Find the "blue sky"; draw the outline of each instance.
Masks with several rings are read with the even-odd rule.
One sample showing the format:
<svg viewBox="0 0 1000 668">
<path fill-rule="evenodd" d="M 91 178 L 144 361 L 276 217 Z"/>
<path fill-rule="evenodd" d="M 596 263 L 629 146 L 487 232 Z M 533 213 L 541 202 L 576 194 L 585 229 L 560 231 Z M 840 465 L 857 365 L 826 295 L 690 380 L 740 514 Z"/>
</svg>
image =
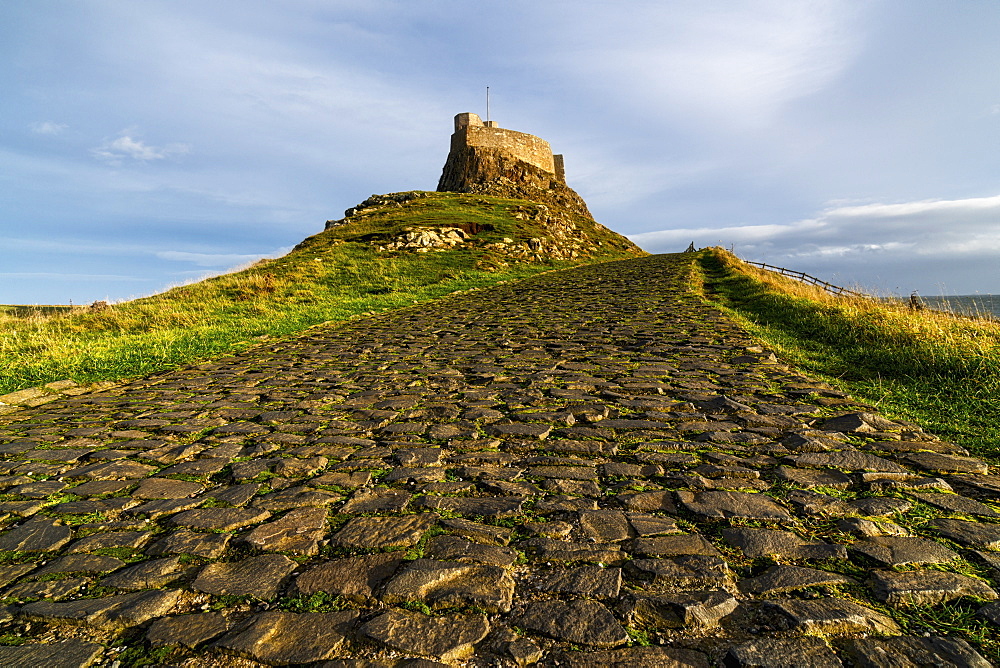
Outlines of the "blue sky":
<svg viewBox="0 0 1000 668">
<path fill-rule="evenodd" d="M 490 85 L 492 116 L 501 126 L 540 135 L 566 156 L 568 182 L 585 197 L 597 219 L 654 253 L 721 244 L 748 258 L 811 272 L 834 282 L 905 294 L 1000 293 L 1000 4 L 984 0 L 752 1 L 601 0 L 484 2 L 431 0 L 239 0 L 6 0 L 0 11 L 0 303 L 78 303 L 140 296 L 284 251 L 372 193 L 434 188 L 445 159 L 454 113 L 485 112 L 484 88 Z"/>
</svg>

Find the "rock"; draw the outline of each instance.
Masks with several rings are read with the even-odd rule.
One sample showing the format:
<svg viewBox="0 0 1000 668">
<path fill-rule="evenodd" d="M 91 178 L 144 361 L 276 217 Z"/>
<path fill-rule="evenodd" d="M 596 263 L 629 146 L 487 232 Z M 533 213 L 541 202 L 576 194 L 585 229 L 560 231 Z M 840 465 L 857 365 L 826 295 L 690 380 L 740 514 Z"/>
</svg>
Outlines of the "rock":
<svg viewBox="0 0 1000 668">
<path fill-rule="evenodd" d="M 174 526 L 181 526 L 195 529 L 213 531 L 233 531 L 237 529 L 259 523 L 270 517 L 271 513 L 265 510 L 258 510 L 246 508 L 204 508 L 181 512 L 170 519 L 169 523 Z"/>
<path fill-rule="evenodd" d="M 847 447 L 847 443 L 836 439 L 814 434 L 807 434 L 793 433 L 781 440 L 781 444 L 792 451 L 800 453 L 823 452 L 839 450 Z"/>
<path fill-rule="evenodd" d="M 586 536 L 596 542 L 614 542 L 629 539 L 633 534 L 630 523 L 622 511 L 608 510 L 600 510 L 596 511 L 584 511 L 579 514 L 580 526 Z"/>
<path fill-rule="evenodd" d="M 449 663 L 455 662 L 471 655 L 475 644 L 488 635 L 490 625 L 485 616 L 453 614 L 433 617 L 409 611 L 393 610 L 366 623 L 359 629 L 360 633 L 395 650 L 408 654 L 414 654 Z"/>
<path fill-rule="evenodd" d="M 183 575 L 184 569 L 178 557 L 168 557 L 138 563 L 121 569 L 107 576 L 100 581 L 101 586 L 130 590 L 151 589 L 161 587 L 177 579 Z"/>
<path fill-rule="evenodd" d="M 805 490 L 792 490 L 787 497 L 787 501 L 796 507 L 802 513 L 815 516 L 840 516 L 853 514 L 857 511 L 846 502 L 840 499 L 823 494 Z"/>
<path fill-rule="evenodd" d="M 930 452 L 917 452 L 904 456 L 904 461 L 919 468 L 933 473 L 946 474 L 952 473 L 969 474 L 989 474 L 989 468 L 986 463 L 976 458 Z"/>
<path fill-rule="evenodd" d="M 963 545 L 992 550 L 1000 550 L 1000 526 L 996 525 L 953 519 L 935 519 L 928 523 L 929 526 L 945 537 Z"/>
<path fill-rule="evenodd" d="M 858 668 L 911 668 L 919 666 L 947 666 L 957 668 L 988 668 L 991 664 L 965 641 L 957 638 L 932 637 L 913 637 L 905 636 L 893 638 L 845 638 L 837 641 L 838 649 Z"/>
<path fill-rule="evenodd" d="M 70 541 L 72 534 L 71 529 L 46 518 L 34 517 L 23 524 L 12 529 L 8 529 L 0 533 L 0 551 L 39 552 L 50 552 L 58 549 Z"/>
<path fill-rule="evenodd" d="M 621 649 L 591 652 L 567 652 L 560 655 L 558 665 L 573 668 L 605 668 L 609 666 L 627 666 L 631 668 L 708 668 L 712 665 L 706 655 L 700 652 L 687 649 L 637 646 Z"/>
<path fill-rule="evenodd" d="M 525 423 L 515 423 L 513 424 L 493 424 L 486 427 L 486 432 L 492 436 L 504 438 L 505 437 L 530 438 L 544 439 L 552 432 L 552 425 Z"/>
<path fill-rule="evenodd" d="M 66 553 L 84 553 L 102 549 L 124 548 L 139 549 L 151 539 L 153 534 L 148 531 L 109 531 L 89 535 L 72 542 L 66 549 Z"/>
<path fill-rule="evenodd" d="M 967 497 L 955 494 L 910 491 L 909 495 L 927 504 L 953 513 L 992 518 L 1000 518 L 1000 513 L 983 503 Z"/>
<path fill-rule="evenodd" d="M 455 562 L 440 562 L 427 559 L 418 559 L 408 564 L 385 585 L 381 600 L 388 605 L 396 605 L 410 601 L 421 601 L 433 609 L 461 606 L 475 606 L 490 612 L 509 612 L 515 587 L 511 576 L 501 567 L 466 564 Z"/>
<path fill-rule="evenodd" d="M 824 543 L 820 541 L 807 541 L 788 531 L 739 527 L 728 527 L 721 530 L 724 540 L 740 550 L 748 558 L 776 556 L 792 559 L 825 559 L 829 558 L 846 559 L 848 550 L 842 545 Z"/>
<path fill-rule="evenodd" d="M 890 431 L 899 431 L 901 426 L 875 413 L 860 412 L 848 414 L 826 420 L 821 426 L 822 430 L 859 434 L 866 434 Z"/>
<path fill-rule="evenodd" d="M 415 545 L 435 523 L 436 515 L 429 513 L 392 517 L 358 517 L 350 520 L 331 538 L 331 543 L 344 547 L 367 548 L 409 547 Z"/>
<path fill-rule="evenodd" d="M 561 601 L 542 601 L 529 603 L 522 613 L 513 616 L 511 624 L 564 642 L 600 647 L 612 647 L 624 644 L 629 640 L 627 633 L 607 608 L 599 602 L 585 599 L 565 602 Z"/>
<path fill-rule="evenodd" d="M 942 479 L 913 474 L 889 473 L 860 473 L 861 483 L 857 485 L 857 490 L 865 492 L 905 491 L 917 490 L 939 490 L 948 492 L 952 491 L 952 487 Z"/>
<path fill-rule="evenodd" d="M 374 599 L 375 591 L 394 574 L 403 561 L 397 553 L 387 552 L 327 561 L 311 567 L 296 578 L 295 587 L 298 592 L 307 595 L 323 592 L 335 596 L 341 596 L 350 601 L 361 604 L 370 604 Z"/>
<path fill-rule="evenodd" d="M 77 573 L 95 574 L 113 571 L 125 565 L 125 562 L 117 558 L 108 556 L 85 554 L 73 554 L 53 560 L 33 573 L 33 577 L 38 578 L 52 574 Z"/>
<path fill-rule="evenodd" d="M 867 497 L 848 501 L 847 504 L 855 514 L 872 517 L 882 517 L 897 514 L 903 514 L 912 507 L 912 503 L 902 499 L 891 497 Z"/>
<path fill-rule="evenodd" d="M 581 562 L 608 564 L 620 564 L 625 558 L 625 554 L 615 545 L 574 542 L 544 538 L 537 538 L 521 543 L 520 547 L 533 551 L 536 561 Z"/>
<path fill-rule="evenodd" d="M 146 640 L 154 646 L 179 646 L 193 649 L 223 634 L 231 628 L 231 624 L 225 616 L 218 613 L 210 612 L 164 617 L 153 621 L 145 635 Z"/>
<path fill-rule="evenodd" d="M 153 544 L 146 550 L 146 554 L 153 556 L 172 554 L 188 554 L 207 559 L 215 559 L 222 556 L 232 536 L 231 534 L 209 534 L 183 530 L 177 530 Z"/>
<path fill-rule="evenodd" d="M 165 478 L 154 477 L 143 480 L 131 494 L 132 498 L 143 499 L 175 499 L 195 496 L 203 491 L 205 487 L 199 483 Z"/>
<path fill-rule="evenodd" d="M 798 668 L 807 666 L 811 668 L 841 668 L 844 664 L 821 638 L 812 637 L 800 638 L 761 638 L 730 648 L 721 663 L 727 668 Z"/>
<path fill-rule="evenodd" d="M 403 512 L 413 495 L 403 490 L 388 488 L 389 489 L 361 490 L 356 491 L 346 503 L 340 508 L 339 513 L 346 514 L 381 513 L 381 512 L 394 513 Z"/>
<path fill-rule="evenodd" d="M 871 520 L 860 518 L 841 518 L 835 523 L 836 528 L 845 533 L 864 538 L 879 536 L 909 536 L 909 532 L 904 528 L 894 523 L 887 520 Z"/>
<path fill-rule="evenodd" d="M 216 642 L 214 646 L 237 655 L 272 665 L 303 664 L 336 658 L 359 616 L 357 611 L 342 611 L 328 613 L 263 612 L 252 617 L 248 624 L 236 629 Z"/>
<path fill-rule="evenodd" d="M 457 513 L 461 515 L 491 519 L 521 514 L 526 497 L 512 496 L 505 497 L 424 497 L 422 501 L 423 507 Z"/>
<path fill-rule="evenodd" d="M 816 487 L 827 487 L 835 489 L 847 489 L 852 482 L 851 478 L 846 474 L 833 470 L 825 470 L 803 469 L 786 466 L 780 466 L 775 470 L 776 479 L 807 488 Z"/>
<path fill-rule="evenodd" d="M 257 497 L 249 504 L 256 508 L 276 512 L 299 508 L 308 507 L 324 508 L 339 500 L 340 496 L 326 491 L 316 490 L 306 486 L 300 486 L 289 489 L 285 489 Z M 276 486 L 277 478 L 273 478 L 271 484 Z"/>
<path fill-rule="evenodd" d="M 75 593 L 88 584 L 88 580 L 84 578 L 64 578 L 64 579 L 35 582 L 29 581 L 16 584 L 9 587 L 2 592 L 2 598 L 22 601 L 43 599 L 55 601 L 64 599 Z"/>
<path fill-rule="evenodd" d="M 431 538 L 426 545 L 425 554 L 427 558 L 439 561 L 454 561 L 466 563 L 478 563 L 506 567 L 510 567 L 519 557 L 518 552 L 512 548 L 489 545 L 482 545 L 457 536 L 439 535 Z"/>
<path fill-rule="evenodd" d="M 215 595 L 248 596 L 263 600 L 273 599 L 277 595 L 284 580 L 297 566 L 296 562 L 282 555 L 263 555 L 232 562 L 219 562 L 206 565 L 191 584 L 192 589 Z"/>
<path fill-rule="evenodd" d="M 631 492 L 618 495 L 614 499 L 627 510 L 637 512 L 661 511 L 675 513 L 676 509 L 672 492 L 668 490 L 661 491 Z"/>
<path fill-rule="evenodd" d="M 875 611 L 846 600 L 838 599 L 827 599 L 810 601 L 789 599 L 791 600 L 767 601 L 763 603 L 763 610 L 778 617 L 777 623 L 781 628 L 798 631 L 810 635 L 839 635 L 855 633 L 872 633 L 882 635 L 895 635 L 900 633 L 899 627 L 892 619 Z"/>
<path fill-rule="evenodd" d="M 100 598 L 86 599 L 59 602 L 49 601 L 41 601 L 25 605 L 20 611 L 20 615 L 29 619 L 50 622 L 65 621 L 116 629 L 132 627 L 168 613 L 182 596 L 179 590 L 150 590 Z"/>
<path fill-rule="evenodd" d="M 626 516 L 634 532 L 641 537 L 653 536 L 665 534 L 680 533 L 675 519 L 658 515 L 631 513 L 626 513 Z"/>
<path fill-rule="evenodd" d="M 986 600 L 998 599 L 997 593 L 985 581 L 963 575 L 938 571 L 895 572 L 885 571 L 874 571 L 871 577 L 872 586 L 876 598 L 894 607 L 900 608 L 908 606 L 931 606 L 965 596 L 970 596 Z"/>
<path fill-rule="evenodd" d="M 855 471 L 866 471 L 900 473 L 908 473 L 907 469 L 895 463 L 872 454 L 851 450 L 840 450 L 842 451 L 808 453 L 785 458 L 798 467 L 825 467 Z"/>
<path fill-rule="evenodd" d="M 687 555 L 662 559 L 636 559 L 626 563 L 626 570 L 641 579 L 651 580 L 648 589 L 654 592 L 693 589 L 711 589 L 728 588 L 733 585 L 733 576 L 726 563 L 719 556 L 703 555 Z"/>
<path fill-rule="evenodd" d="M 130 509 L 129 515 L 133 517 L 145 515 L 151 520 L 163 516 L 168 515 L 195 508 L 203 503 L 203 499 L 197 498 L 177 499 L 152 500 Z M 108 503 L 112 501 L 126 501 L 130 504 L 134 504 L 135 500 L 127 499 L 113 499 L 99 502 L 92 501 L 88 503 Z M 110 508 L 100 508 L 83 512 L 111 512 Z M 85 502 L 74 502 L 79 504 Z"/>
<path fill-rule="evenodd" d="M 934 541 L 922 538 L 889 536 L 878 536 L 859 541 L 849 546 L 850 551 L 890 566 L 915 565 L 933 563 L 942 563 L 955 559 L 959 556 L 953 551 Z"/>
<path fill-rule="evenodd" d="M 535 665 L 540 661 L 543 655 L 542 649 L 534 642 L 526 638 L 518 638 L 516 637 L 508 642 L 505 648 L 506 654 L 519 666 Z"/>
<path fill-rule="evenodd" d="M 718 627 L 721 619 L 735 611 L 738 605 L 737 600 L 727 591 L 706 591 L 646 596 L 635 595 L 627 606 L 628 615 L 632 623 L 641 627 L 684 628 L 694 628 L 709 629 Z"/>
<path fill-rule="evenodd" d="M 0 586 L 6 585 L 36 568 L 35 564 L 8 564 L 6 565 L 0 565 Z"/>
<path fill-rule="evenodd" d="M 757 596 L 767 595 L 792 591 L 815 586 L 824 586 L 854 583 L 853 579 L 837 574 L 819 570 L 786 565 L 776 565 L 767 570 L 764 574 L 756 577 L 740 580 L 737 586 L 742 594 Z"/>
<path fill-rule="evenodd" d="M 741 492 L 717 491 L 692 492 L 688 491 L 678 491 L 677 496 L 681 504 L 691 512 L 712 519 L 726 519 L 730 518 L 776 520 L 783 520 L 791 517 L 787 510 L 770 498 L 762 494 L 753 494 Z"/>
<path fill-rule="evenodd" d="M 982 606 L 975 612 L 976 616 L 989 622 L 994 626 L 1000 626 L 1000 602 L 993 602 Z"/>
<path fill-rule="evenodd" d="M 542 575 L 532 586 L 539 591 L 566 594 L 597 598 L 614 598 L 618 596 L 622 580 L 620 568 L 603 568 L 592 566 L 582 566 L 577 568 L 565 569 L 558 569 Z"/>
<path fill-rule="evenodd" d="M 700 535 L 696 534 L 682 534 L 677 535 L 653 537 L 649 538 L 638 538 L 630 542 L 625 548 L 631 553 L 648 556 L 667 557 L 686 555 L 719 555 L 718 551 L 710 542 Z"/>
<path fill-rule="evenodd" d="M 479 543 L 498 545 L 508 545 L 511 539 L 512 529 L 485 524 L 462 519 L 452 518 L 440 520 L 440 524 L 444 529 Z"/>
<path fill-rule="evenodd" d="M 105 650 L 100 644 L 74 639 L 68 640 L 11 646 L 0 646 L 0 664 L 8 668 L 85 668 L 94 664 Z"/>
<path fill-rule="evenodd" d="M 259 525 L 241 538 L 240 542 L 263 551 L 284 552 L 303 555 L 316 555 L 319 550 L 318 544 L 326 534 L 326 509 L 307 507 L 291 510 L 278 520 Z"/>
<path fill-rule="evenodd" d="M 69 478 L 87 478 L 91 480 L 127 480 L 143 478 L 156 471 L 156 467 L 127 460 L 119 460 L 88 465 L 67 471 L 64 475 Z"/>
</svg>

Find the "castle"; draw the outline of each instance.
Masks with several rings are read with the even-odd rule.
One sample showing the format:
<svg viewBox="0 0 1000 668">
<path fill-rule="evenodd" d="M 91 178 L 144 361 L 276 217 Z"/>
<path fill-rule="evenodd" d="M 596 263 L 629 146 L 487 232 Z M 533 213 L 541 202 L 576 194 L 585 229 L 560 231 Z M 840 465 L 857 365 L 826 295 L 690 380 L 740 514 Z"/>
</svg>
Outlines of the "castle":
<svg viewBox="0 0 1000 668">
<path fill-rule="evenodd" d="M 533 135 L 498 127 L 495 121 L 483 121 L 477 114 L 466 112 L 455 116 L 449 154 L 437 187 L 437 191 L 479 193 L 501 197 L 523 199 L 555 205 L 593 218 L 581 197 L 566 185 L 563 155 L 553 154 L 549 142 Z"/>
<path fill-rule="evenodd" d="M 503 151 L 520 160 L 552 174 L 561 182 L 565 182 L 564 163 L 562 154 L 554 155 L 548 142 L 536 136 L 498 127 L 495 121 L 483 121 L 476 113 L 466 113 L 456 114 L 454 121 L 455 130 L 451 137 L 451 150 L 455 151 L 467 147 L 484 147 Z"/>
</svg>

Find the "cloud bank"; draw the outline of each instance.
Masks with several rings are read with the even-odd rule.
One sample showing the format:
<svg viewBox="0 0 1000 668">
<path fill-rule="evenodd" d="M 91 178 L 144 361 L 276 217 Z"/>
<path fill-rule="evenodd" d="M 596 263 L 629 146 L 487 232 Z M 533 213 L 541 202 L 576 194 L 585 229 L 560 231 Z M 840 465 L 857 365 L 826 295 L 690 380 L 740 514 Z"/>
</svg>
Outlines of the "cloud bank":
<svg viewBox="0 0 1000 668">
<path fill-rule="evenodd" d="M 1000 272 L 1000 199 L 1000 195 L 950 200 L 925 200 L 909 202 L 853 204 L 828 207 L 816 216 L 786 224 L 737 226 L 716 228 L 680 228 L 630 235 L 632 240 L 650 252 L 676 252 L 693 240 L 698 247 L 716 245 L 731 247 L 741 257 L 802 270 L 835 271 L 838 275 L 882 289 L 892 289 L 889 283 L 907 282 L 923 287 L 952 285 L 962 292 L 991 291 Z M 923 274 L 918 281 L 914 280 L 921 267 Z"/>
<path fill-rule="evenodd" d="M 140 139 L 135 139 L 128 131 L 124 131 L 115 139 L 106 141 L 91 151 L 94 156 L 111 164 L 120 164 L 127 159 L 142 162 L 160 160 L 189 153 L 190 148 L 187 144 L 175 143 L 159 147 L 148 145 Z"/>
</svg>

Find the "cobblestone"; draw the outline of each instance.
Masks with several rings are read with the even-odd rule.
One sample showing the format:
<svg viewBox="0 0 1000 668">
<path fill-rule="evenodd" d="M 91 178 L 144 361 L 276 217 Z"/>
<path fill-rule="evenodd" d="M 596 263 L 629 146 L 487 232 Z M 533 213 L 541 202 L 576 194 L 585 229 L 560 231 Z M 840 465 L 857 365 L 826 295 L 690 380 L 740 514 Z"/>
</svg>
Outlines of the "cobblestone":
<svg viewBox="0 0 1000 668">
<path fill-rule="evenodd" d="M 238 354 L 86 394 L 59 396 L 0 417 L 0 593 L 5 631 L 27 644 L 0 648 L 3 665 L 111 665 L 122 650 L 168 652 L 167 665 L 240 667 L 297 664 L 332 666 L 667 666 L 888 665 L 989 665 L 982 649 L 934 628 L 919 638 L 904 621 L 915 606 L 964 605 L 993 630 L 1000 616 L 993 600 L 1000 575 L 1000 480 L 991 464 L 910 425 L 897 422 L 784 364 L 686 287 L 691 256 L 656 256 L 559 272 L 312 330 Z"/>
</svg>

